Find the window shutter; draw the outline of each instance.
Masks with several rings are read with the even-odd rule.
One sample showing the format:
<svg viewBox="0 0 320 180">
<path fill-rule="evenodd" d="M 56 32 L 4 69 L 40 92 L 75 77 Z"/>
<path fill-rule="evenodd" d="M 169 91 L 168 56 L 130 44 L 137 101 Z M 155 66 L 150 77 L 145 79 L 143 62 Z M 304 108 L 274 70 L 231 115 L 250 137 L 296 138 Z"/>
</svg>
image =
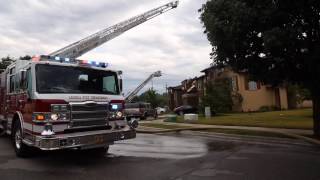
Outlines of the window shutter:
<svg viewBox="0 0 320 180">
<path fill-rule="evenodd" d="M 259 80 L 257 83 L 257 88 L 258 90 L 261 89 L 261 82 Z"/>
</svg>

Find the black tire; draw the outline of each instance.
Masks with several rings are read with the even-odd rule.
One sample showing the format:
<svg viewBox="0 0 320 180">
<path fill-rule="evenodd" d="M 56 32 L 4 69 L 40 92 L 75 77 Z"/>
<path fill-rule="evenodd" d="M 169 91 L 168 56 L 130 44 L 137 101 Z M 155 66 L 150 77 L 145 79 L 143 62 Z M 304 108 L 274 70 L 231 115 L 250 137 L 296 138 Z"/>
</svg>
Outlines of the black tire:
<svg viewBox="0 0 320 180">
<path fill-rule="evenodd" d="M 6 134 L 5 129 L 1 128 L 0 129 L 0 137 L 4 136 Z"/>
<path fill-rule="evenodd" d="M 22 138 L 22 129 L 20 124 L 19 121 L 16 121 L 13 127 L 12 132 L 12 141 L 15 152 L 18 157 L 26 158 L 24 157 L 30 157 L 32 153 L 31 147 L 28 146 L 23 143 Z"/>
<path fill-rule="evenodd" d="M 106 146 L 106 147 L 93 148 L 93 149 L 82 150 L 82 152 L 90 156 L 98 157 L 102 157 L 106 155 L 108 153 L 109 147 L 110 146 Z"/>
<path fill-rule="evenodd" d="M 146 120 L 148 116 L 146 111 L 141 118 L 141 120 Z"/>
<path fill-rule="evenodd" d="M 182 116 L 184 115 L 184 112 L 183 111 L 179 111 L 179 115 Z"/>
<path fill-rule="evenodd" d="M 0 137 L 6 136 L 5 135 L 5 130 L 4 129 L 0 129 Z"/>
</svg>

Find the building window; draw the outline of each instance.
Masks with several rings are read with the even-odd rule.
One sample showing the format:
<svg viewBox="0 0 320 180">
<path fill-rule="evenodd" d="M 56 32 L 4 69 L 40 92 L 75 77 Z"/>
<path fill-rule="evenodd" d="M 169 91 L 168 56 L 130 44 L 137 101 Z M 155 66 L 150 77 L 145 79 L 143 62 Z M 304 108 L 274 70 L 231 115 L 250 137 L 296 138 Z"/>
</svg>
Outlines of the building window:
<svg viewBox="0 0 320 180">
<path fill-rule="evenodd" d="M 248 90 L 253 91 L 258 90 L 257 82 L 253 81 L 249 81 L 248 86 L 249 87 Z"/>
<path fill-rule="evenodd" d="M 245 87 L 246 85 L 245 89 L 251 91 L 255 91 L 261 89 L 261 83 L 256 81 L 250 80 L 249 80 L 247 76 L 245 79 Z"/>
<path fill-rule="evenodd" d="M 232 90 L 234 91 L 238 91 L 239 90 L 238 85 L 238 80 L 237 76 L 233 76 L 231 79 L 232 86 Z"/>
</svg>

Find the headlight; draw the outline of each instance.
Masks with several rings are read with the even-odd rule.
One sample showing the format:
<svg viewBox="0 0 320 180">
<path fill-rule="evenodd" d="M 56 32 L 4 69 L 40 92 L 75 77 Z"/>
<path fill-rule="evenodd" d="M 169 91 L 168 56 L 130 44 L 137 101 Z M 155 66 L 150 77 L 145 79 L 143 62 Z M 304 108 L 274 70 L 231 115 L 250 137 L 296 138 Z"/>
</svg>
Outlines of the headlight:
<svg viewBox="0 0 320 180">
<path fill-rule="evenodd" d="M 68 109 L 67 105 L 61 105 L 60 108 L 61 111 L 68 111 Z"/>
<path fill-rule="evenodd" d="M 59 119 L 59 115 L 57 114 L 51 114 L 51 120 L 57 121 Z"/>
<path fill-rule="evenodd" d="M 116 117 L 122 117 L 123 115 L 123 113 L 119 111 L 119 113 L 118 111 L 116 115 L 118 116 Z"/>
</svg>

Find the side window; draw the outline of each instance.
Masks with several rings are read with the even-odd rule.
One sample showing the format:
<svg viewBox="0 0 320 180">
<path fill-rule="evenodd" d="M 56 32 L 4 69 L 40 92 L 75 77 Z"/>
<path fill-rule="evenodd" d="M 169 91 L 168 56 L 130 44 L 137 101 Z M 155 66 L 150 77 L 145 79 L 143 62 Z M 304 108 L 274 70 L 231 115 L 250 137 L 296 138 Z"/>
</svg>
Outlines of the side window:
<svg viewBox="0 0 320 180">
<path fill-rule="evenodd" d="M 107 91 L 109 92 L 116 93 L 117 91 L 117 87 L 116 83 L 115 78 L 114 76 L 106 76 L 108 77 L 103 77 L 103 91 Z"/>
<path fill-rule="evenodd" d="M 14 87 L 15 90 L 13 91 L 18 92 L 20 91 L 20 74 L 18 73 L 17 72 L 14 78 L 14 83 L 15 89 Z"/>
<path fill-rule="evenodd" d="M 9 89 L 7 89 L 9 93 L 14 93 L 15 89 L 15 68 L 12 68 L 9 70 L 7 82 L 8 88 Z"/>
<path fill-rule="evenodd" d="M 15 75 L 10 75 L 10 79 L 9 82 L 10 80 L 9 84 L 10 82 L 9 92 L 12 93 L 14 92 L 15 88 L 14 89 L 15 85 L 14 87 L 15 83 Z"/>
<path fill-rule="evenodd" d="M 27 94 L 29 95 L 29 98 L 31 98 L 32 92 L 32 80 L 31 71 L 32 70 L 28 69 L 26 74 L 26 78 L 27 82 L 26 81 L 27 85 L 26 83 L 27 90 Z"/>
</svg>

